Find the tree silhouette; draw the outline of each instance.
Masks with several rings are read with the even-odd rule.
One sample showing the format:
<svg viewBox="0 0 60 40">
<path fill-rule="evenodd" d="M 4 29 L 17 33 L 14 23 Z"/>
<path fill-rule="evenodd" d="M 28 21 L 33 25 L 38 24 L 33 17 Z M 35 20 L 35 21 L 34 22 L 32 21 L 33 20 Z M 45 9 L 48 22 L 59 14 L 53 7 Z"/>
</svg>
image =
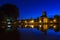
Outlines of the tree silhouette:
<svg viewBox="0 0 60 40">
<path fill-rule="evenodd" d="M 17 18 L 19 14 L 18 13 L 18 9 L 15 5 L 11 4 L 4 4 L 1 9 L 2 11 L 3 16 L 5 17 L 5 16 L 13 18 L 17 19 L 15 18 Z"/>
<path fill-rule="evenodd" d="M 18 16 L 18 9 L 15 5 L 11 4 L 4 4 L 0 9 L 0 27 L 1 27 L 1 20 L 2 22 L 5 18 L 6 20 L 6 17 L 11 18 L 16 20 Z M 9 31 L 0 30 L 0 40 L 19 40 L 19 34 L 18 30 L 14 30 L 7 32 Z M 0 29 L 1 29 L 1 28 L 0 28 Z"/>
</svg>

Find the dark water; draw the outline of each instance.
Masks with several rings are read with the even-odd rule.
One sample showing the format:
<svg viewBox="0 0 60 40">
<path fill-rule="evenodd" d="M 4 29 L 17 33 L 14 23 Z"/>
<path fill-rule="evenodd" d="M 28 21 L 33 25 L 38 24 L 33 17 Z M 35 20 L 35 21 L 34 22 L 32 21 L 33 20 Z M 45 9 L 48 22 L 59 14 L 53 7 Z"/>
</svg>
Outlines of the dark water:
<svg viewBox="0 0 60 40">
<path fill-rule="evenodd" d="M 10 31 L 9 29 L 9 31 L 1 30 L 0 31 L 0 40 L 19 40 L 19 36 L 20 38 L 19 33 L 19 32 L 15 30 Z"/>
<path fill-rule="evenodd" d="M 26 28 L 18 28 L 20 35 L 20 40 L 60 40 L 60 32 L 56 32 L 52 29 L 47 30 L 47 35 L 45 35 L 40 31 L 36 29 L 34 29 L 28 28 L 30 29 Z"/>
</svg>

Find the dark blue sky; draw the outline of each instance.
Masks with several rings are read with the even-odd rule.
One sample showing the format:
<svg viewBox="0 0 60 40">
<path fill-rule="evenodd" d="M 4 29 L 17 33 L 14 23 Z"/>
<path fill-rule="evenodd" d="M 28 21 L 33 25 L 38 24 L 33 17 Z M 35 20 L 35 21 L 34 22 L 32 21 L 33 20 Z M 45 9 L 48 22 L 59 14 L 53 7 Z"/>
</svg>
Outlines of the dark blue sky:
<svg viewBox="0 0 60 40">
<path fill-rule="evenodd" d="M 60 0 L 0 0 L 0 5 L 7 3 L 15 4 L 19 9 L 19 13 L 20 15 L 19 19 L 32 18 L 30 17 L 35 18 L 36 18 L 42 15 L 42 10 L 46 10 L 47 11 L 47 15 L 48 17 L 52 17 L 56 14 L 60 15 Z"/>
</svg>

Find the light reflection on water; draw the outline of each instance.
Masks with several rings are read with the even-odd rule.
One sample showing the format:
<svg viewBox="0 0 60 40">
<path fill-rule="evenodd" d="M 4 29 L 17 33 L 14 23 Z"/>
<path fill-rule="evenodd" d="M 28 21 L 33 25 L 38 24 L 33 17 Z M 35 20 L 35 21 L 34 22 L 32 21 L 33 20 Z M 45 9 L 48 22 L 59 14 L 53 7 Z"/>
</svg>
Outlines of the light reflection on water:
<svg viewBox="0 0 60 40">
<path fill-rule="evenodd" d="M 30 40 L 28 39 L 33 40 L 60 40 L 60 32 L 55 32 L 54 29 L 48 29 L 47 31 L 47 35 L 45 37 L 42 33 L 42 31 L 40 31 L 35 28 L 31 29 L 33 28 L 18 28 L 18 29 L 21 34 L 21 39 L 24 40 Z M 33 37 L 33 38 L 32 39 L 32 37 Z"/>
</svg>

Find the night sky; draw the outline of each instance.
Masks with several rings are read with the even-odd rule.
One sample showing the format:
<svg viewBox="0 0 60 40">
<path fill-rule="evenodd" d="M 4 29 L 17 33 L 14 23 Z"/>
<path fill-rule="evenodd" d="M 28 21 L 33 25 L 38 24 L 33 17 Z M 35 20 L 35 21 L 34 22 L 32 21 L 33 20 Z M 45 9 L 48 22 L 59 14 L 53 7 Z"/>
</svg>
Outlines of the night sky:
<svg viewBox="0 0 60 40">
<path fill-rule="evenodd" d="M 34 19 L 41 16 L 42 15 L 42 12 L 43 10 L 46 10 L 47 14 L 48 17 L 52 17 L 57 14 L 57 15 L 60 15 L 60 0 L 0 0 L 0 6 L 2 6 L 2 5 L 7 3 L 15 4 L 19 8 L 19 14 L 20 16 L 18 18 L 20 20 L 20 19 L 28 19 L 32 17 Z M 43 37 L 41 36 L 40 31 L 37 30 L 35 29 L 31 29 L 30 31 L 29 29 L 19 29 L 22 34 L 22 40 L 26 39 L 26 37 L 30 37 L 31 40 L 33 39 L 31 38 L 32 35 L 35 38 L 35 40 L 38 40 L 40 36 L 43 39 Z M 58 40 L 59 38 L 58 37 L 60 37 L 60 32 L 58 32 L 56 33 L 56 32 L 54 32 L 54 30 L 49 30 L 47 31 L 47 38 L 49 36 L 49 38 L 47 40 L 51 39 L 51 40 L 54 40 L 55 39 L 56 40 L 57 39 Z M 51 37 L 51 36 L 54 36 L 54 37 Z M 27 30 L 27 31 L 26 30 Z M 31 34 L 31 35 L 30 35 Z M 51 35 L 50 34 L 51 34 Z M 50 35 L 50 36 L 49 35 Z M 57 37 L 57 38 L 56 38 Z M 33 40 L 34 40 L 34 39 Z"/>
<path fill-rule="evenodd" d="M 0 5 L 8 3 L 15 4 L 19 9 L 19 13 L 20 15 L 18 19 L 27 19 L 31 18 L 31 17 L 35 19 L 36 18 L 41 16 L 42 15 L 42 11 L 45 10 L 46 10 L 47 14 L 48 17 L 52 17 L 57 14 L 58 15 L 60 15 L 60 0 L 0 0 Z"/>
</svg>

